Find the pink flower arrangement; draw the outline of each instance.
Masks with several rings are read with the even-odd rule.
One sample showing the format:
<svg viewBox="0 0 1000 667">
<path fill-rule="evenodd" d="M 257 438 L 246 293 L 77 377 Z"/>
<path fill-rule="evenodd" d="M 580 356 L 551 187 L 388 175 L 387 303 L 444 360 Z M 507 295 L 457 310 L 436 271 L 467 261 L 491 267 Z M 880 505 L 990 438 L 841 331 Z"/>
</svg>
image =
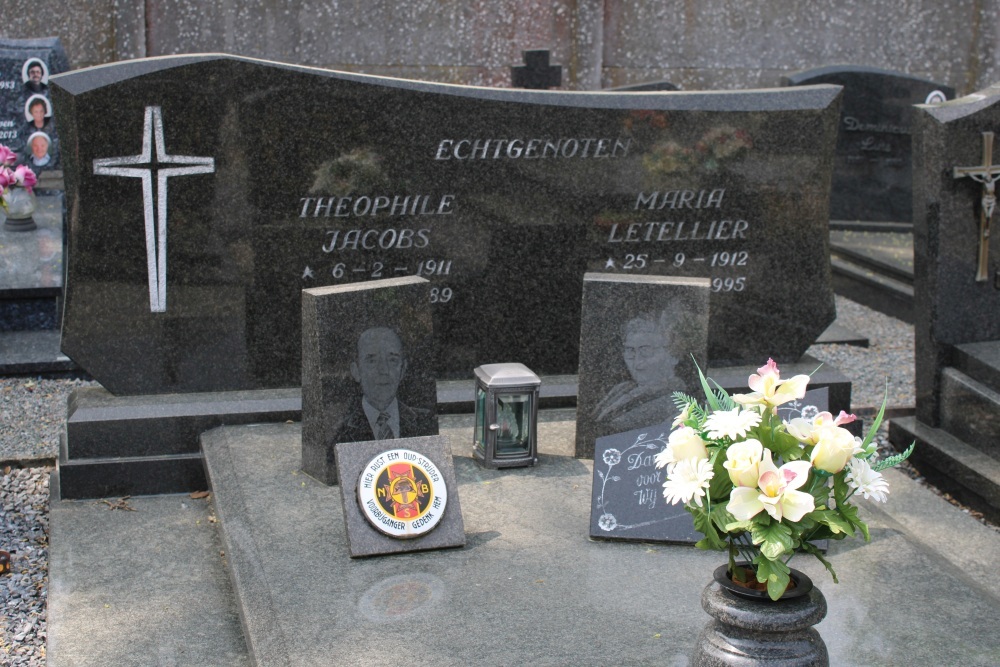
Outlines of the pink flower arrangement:
<svg viewBox="0 0 1000 667">
<path fill-rule="evenodd" d="M 17 187 L 24 188 L 30 194 L 37 183 L 37 177 L 33 170 L 25 165 L 14 166 L 17 159 L 16 154 L 6 146 L 0 144 L 0 202 L 6 210 L 8 196 L 12 188 Z"/>
<path fill-rule="evenodd" d="M 5 166 L 13 166 L 16 161 L 16 154 L 6 146 L 0 145 L 0 165 Z"/>
</svg>

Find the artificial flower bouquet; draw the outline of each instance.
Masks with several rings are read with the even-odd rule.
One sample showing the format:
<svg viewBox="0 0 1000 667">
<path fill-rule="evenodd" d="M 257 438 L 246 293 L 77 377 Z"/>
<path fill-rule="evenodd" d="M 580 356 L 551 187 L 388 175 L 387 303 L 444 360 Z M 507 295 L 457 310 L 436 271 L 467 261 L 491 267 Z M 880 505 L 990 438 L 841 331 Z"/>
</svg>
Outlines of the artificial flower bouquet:
<svg viewBox="0 0 1000 667">
<path fill-rule="evenodd" d="M 696 544 L 699 548 L 729 551 L 729 571 L 736 582 L 753 588 L 752 574 L 774 601 L 784 593 L 790 582 L 788 562 L 796 552 L 810 552 L 824 564 L 836 583 L 836 572 L 813 542 L 859 534 L 870 540 L 867 526 L 850 500 L 859 492 L 864 498 L 884 502 L 889 488 L 880 471 L 904 461 L 912 451 L 913 444 L 904 453 L 877 460 L 874 439 L 884 415 L 885 401 L 864 439 L 858 438 L 842 426 L 855 420 L 854 414 L 821 412 L 810 419 L 796 418 L 784 423 L 775 408 L 803 397 L 810 377 L 802 374 L 782 381 L 777 364 L 771 359 L 748 379 L 751 393 L 730 395 L 699 372 L 708 405 L 703 406 L 686 394 L 675 392 L 674 398 L 681 412 L 674 422 L 667 446 L 656 458 L 656 466 L 668 468 L 663 494 L 669 503 L 683 502 L 692 515 L 695 528 L 705 536 Z M 736 566 L 737 555 L 749 564 L 748 571 Z"/>
<path fill-rule="evenodd" d="M 20 165 L 14 168 L 17 158 L 16 154 L 6 146 L 0 144 L 0 204 L 6 211 L 9 198 L 13 187 L 21 187 L 26 189 L 30 195 L 37 182 L 36 174 L 28 167 L 24 165 Z"/>
</svg>

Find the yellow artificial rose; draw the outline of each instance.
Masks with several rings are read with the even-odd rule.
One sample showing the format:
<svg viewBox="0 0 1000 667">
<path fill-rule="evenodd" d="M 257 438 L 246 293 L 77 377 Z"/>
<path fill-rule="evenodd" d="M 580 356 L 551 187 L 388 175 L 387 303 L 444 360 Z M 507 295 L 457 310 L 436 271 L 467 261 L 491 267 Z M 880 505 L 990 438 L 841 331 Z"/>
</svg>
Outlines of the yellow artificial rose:
<svg viewBox="0 0 1000 667">
<path fill-rule="evenodd" d="M 762 459 L 763 447 L 757 439 L 749 439 L 744 441 L 731 444 L 726 451 L 727 459 L 723 464 L 727 471 L 734 486 L 755 488 L 758 484 L 759 472 L 759 465 Z"/>
<path fill-rule="evenodd" d="M 810 460 L 813 466 L 830 473 L 836 473 L 842 470 L 858 449 L 854 436 L 844 428 L 831 426 L 820 430 L 818 441 L 811 453 Z"/>
<path fill-rule="evenodd" d="M 672 432 L 669 437 L 668 442 L 668 449 L 670 450 L 673 461 L 679 461 L 689 459 L 707 459 L 709 455 L 705 443 L 694 429 L 687 427 L 682 427 Z"/>
</svg>

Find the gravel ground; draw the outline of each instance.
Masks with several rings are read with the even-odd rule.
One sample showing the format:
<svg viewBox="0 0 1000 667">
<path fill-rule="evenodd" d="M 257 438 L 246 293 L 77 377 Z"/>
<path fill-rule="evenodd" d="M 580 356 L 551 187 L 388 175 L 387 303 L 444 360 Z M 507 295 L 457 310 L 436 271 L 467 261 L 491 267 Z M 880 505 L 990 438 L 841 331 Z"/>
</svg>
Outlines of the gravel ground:
<svg viewBox="0 0 1000 667">
<path fill-rule="evenodd" d="M 0 483 L 0 549 L 10 553 L 11 571 L 0 578 L 0 602 L 3 606 L 3 613 L 0 617 L 0 665 L 45 667 L 46 607 L 48 560 L 48 500 L 50 467 L 15 469 L 4 467 Z"/>
<path fill-rule="evenodd" d="M 0 549 L 11 552 L 11 573 L 0 577 L 0 603 L 5 608 L 0 623 L 0 665 L 45 665 L 46 604 L 48 557 L 48 477 L 58 450 L 58 439 L 66 408 L 66 398 L 73 389 L 90 383 L 79 380 L 55 380 L 19 378 L 0 378 L 0 462 L 14 462 L 0 469 Z M 838 369 L 854 381 L 853 402 L 858 413 L 869 415 L 880 405 L 888 383 L 888 406 L 897 411 L 912 410 L 914 405 L 913 362 L 913 328 L 904 323 L 838 297 L 838 323 L 867 337 L 871 340 L 869 348 L 840 345 L 815 345 L 807 353 Z M 919 474 L 911 468 L 905 467 L 911 476 L 920 480 Z M 887 451 L 889 446 L 881 436 L 880 447 Z"/>
<path fill-rule="evenodd" d="M 848 345 L 812 345 L 806 353 L 846 374 L 852 381 L 852 405 L 859 416 L 865 417 L 880 406 L 885 397 L 889 409 L 896 413 L 914 410 L 914 339 L 913 326 L 838 296 L 836 300 L 838 317 L 837 322 L 848 329 L 869 338 L 868 348 Z"/>
</svg>

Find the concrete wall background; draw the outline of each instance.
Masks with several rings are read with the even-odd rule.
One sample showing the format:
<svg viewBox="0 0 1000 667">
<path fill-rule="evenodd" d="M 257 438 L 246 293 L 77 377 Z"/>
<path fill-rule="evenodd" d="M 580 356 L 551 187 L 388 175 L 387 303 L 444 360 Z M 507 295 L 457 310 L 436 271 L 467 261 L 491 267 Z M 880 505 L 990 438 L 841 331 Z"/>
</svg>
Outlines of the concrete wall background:
<svg viewBox="0 0 1000 667">
<path fill-rule="evenodd" d="M 1000 0 L 482 0 L 21 0 L 6 0 L 2 15 L 19 19 L 0 21 L 0 37 L 23 38 L 59 35 L 74 68 L 138 57 L 199 52 L 222 52 L 319 67 L 437 81 L 494 86 L 510 85 L 509 67 L 520 63 L 522 49 L 550 48 L 554 63 L 563 65 L 563 89 L 593 89 L 667 78 L 685 89 L 733 89 L 778 86 L 782 74 L 830 64 L 866 65 L 899 71 L 949 84 L 963 95 L 1000 80 Z"/>
</svg>

